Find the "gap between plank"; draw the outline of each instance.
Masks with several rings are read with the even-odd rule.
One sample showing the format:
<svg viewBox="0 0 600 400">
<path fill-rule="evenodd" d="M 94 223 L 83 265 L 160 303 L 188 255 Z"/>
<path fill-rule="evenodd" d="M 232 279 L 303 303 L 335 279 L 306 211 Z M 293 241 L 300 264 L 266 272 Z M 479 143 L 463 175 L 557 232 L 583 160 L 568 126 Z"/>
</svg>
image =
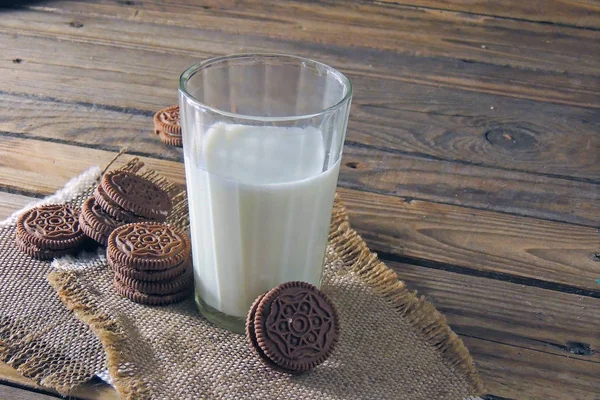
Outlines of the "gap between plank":
<svg viewBox="0 0 600 400">
<path fill-rule="evenodd" d="M 496 19 L 536 24 L 547 25 L 576 29 L 594 31 L 600 31 L 600 28 L 573 25 L 559 22 L 545 21 L 531 20 L 523 18 L 503 16 L 466 11 L 453 10 L 436 7 L 402 3 L 397 1 L 390 1 L 384 2 L 375 0 L 371 1 L 362 0 L 361 3 L 366 4 L 371 4 L 381 6 L 393 6 L 410 8 L 418 10 L 430 10 L 439 11 L 457 14 L 461 14 L 486 17 Z"/>
<path fill-rule="evenodd" d="M 0 183 L 0 192 L 25 196 L 37 199 L 41 199 L 45 197 L 46 197 L 46 195 L 41 193 L 24 190 L 10 186 L 6 186 L 6 185 Z"/>
<path fill-rule="evenodd" d="M 565 175 L 528 171 L 497 166 L 490 166 L 483 163 L 479 163 L 462 160 L 446 159 L 442 157 L 435 156 L 424 153 L 404 151 L 397 149 L 382 147 L 351 141 L 345 141 L 344 145 L 351 145 L 352 147 L 361 148 L 369 150 L 375 150 L 388 153 L 412 156 L 425 159 L 465 165 L 482 167 L 510 172 L 515 172 L 550 178 L 600 185 L 600 180 L 585 178 L 574 177 Z"/>
<path fill-rule="evenodd" d="M 43 389 L 25 385 L 1 379 L 0 380 L 0 385 L 15 388 L 34 393 L 41 394 L 52 397 L 60 399 L 64 399 L 66 397 L 61 396 L 54 392 L 48 391 Z M 80 399 L 72 396 L 68 396 L 69 399 L 76 400 Z"/>
<path fill-rule="evenodd" d="M 558 354 L 544 351 L 542 350 L 530 348 L 525 346 L 521 346 L 513 344 L 510 344 L 495 340 L 467 334 L 460 334 L 458 336 L 471 338 L 489 342 L 503 345 L 521 349 L 542 353 L 547 354 L 552 356 L 556 356 L 566 358 L 573 360 L 581 361 L 590 363 L 595 364 L 600 364 L 600 362 L 581 358 L 577 358 L 575 359 L 567 355 Z"/>
<path fill-rule="evenodd" d="M 486 278 L 501 281 L 549 290 L 572 294 L 600 299 L 600 291 L 584 289 L 571 285 L 552 282 L 534 278 L 516 276 L 511 274 L 478 270 L 466 267 L 442 262 L 398 255 L 396 254 L 384 252 L 378 252 L 377 249 L 372 249 L 382 261 L 391 261 L 414 265 L 420 267 L 446 271 L 470 276 Z"/>
<path fill-rule="evenodd" d="M 490 89 L 482 91 L 468 86 L 457 86 L 448 82 L 444 83 L 433 83 L 426 79 L 409 78 L 387 75 L 388 78 L 396 81 L 426 86 L 441 87 L 445 88 L 491 95 L 552 104 L 565 105 L 583 108 L 598 108 L 596 104 L 589 104 L 585 105 L 564 100 L 541 98 L 524 95 L 517 95 Z M 186 49 L 176 49 L 165 47 L 152 47 L 133 45 L 129 46 L 127 42 L 108 42 L 91 39 L 85 40 L 69 35 L 58 35 L 51 36 L 46 32 L 21 32 L 20 36 L 54 39 L 76 43 L 82 43 L 120 48 L 129 48 L 163 54 L 197 56 L 194 51 Z M 511 65 L 487 62 L 480 60 L 471 60 L 442 55 L 421 55 L 417 58 L 434 60 L 438 59 L 490 66 L 501 68 L 508 68 L 533 72 L 541 70 L 551 73 L 565 74 L 565 70 L 550 70 L 543 68 L 520 65 Z M 91 16 L 103 19 L 125 21 L 130 24 L 132 21 L 119 16 L 99 14 L 88 15 L 81 12 L 66 11 L 59 8 L 40 6 L 29 6 L 27 9 L 44 13 L 63 15 L 76 15 Z M 289 40 L 279 38 L 269 37 L 260 34 L 254 36 L 258 38 L 267 38 L 274 41 L 288 44 Z M 141 22 L 136 22 L 136 24 L 149 24 L 170 26 L 155 22 Z M 191 29 L 196 27 L 188 25 L 175 25 L 178 27 Z M 211 28 L 205 28 L 209 32 L 224 32 Z M 340 45 L 330 44 L 329 48 L 340 48 Z M 354 72 L 368 78 L 369 74 Z M 369 47 L 362 47 L 363 50 L 373 50 Z M 590 75 L 581 72 L 576 75 Z M 213 54 L 213 56 L 220 55 L 227 55 L 225 54 Z M 392 50 L 376 50 L 386 52 Z M 2 31 L 7 34 L 11 31 Z"/>
<path fill-rule="evenodd" d="M 78 147 L 111 152 L 121 152 L 124 146 L 114 146 L 99 144 L 93 144 L 77 142 L 62 139 L 45 137 L 35 135 L 18 133 L 14 132 L 0 130 L 0 136 L 16 138 L 28 140 L 36 140 L 40 141 L 68 145 Z M 162 155 L 138 151 L 128 149 L 123 153 L 130 155 L 150 158 L 168 161 L 181 162 L 183 157 L 175 157 L 167 155 L 168 154 Z"/>
<path fill-rule="evenodd" d="M 357 186 L 359 185 L 347 184 L 338 181 L 338 187 L 386 196 L 402 198 L 405 202 L 409 203 L 412 201 L 421 201 L 436 204 L 446 205 L 468 209 L 487 211 L 506 215 L 522 217 L 535 219 L 543 221 L 562 223 L 577 226 L 596 229 L 600 230 L 600 226 L 589 224 L 580 223 L 545 217 L 536 216 L 515 212 L 510 212 L 502 210 L 482 207 L 478 207 L 474 205 L 466 205 L 431 199 L 412 196 L 405 196 L 401 195 L 396 192 L 387 192 L 382 190 L 378 190 Z"/>
<path fill-rule="evenodd" d="M 600 185 L 600 179 L 582 178 L 565 175 L 522 170 L 491 165 L 463 160 L 448 159 L 419 152 L 412 152 L 366 144 L 348 140 L 346 140 L 345 144 L 353 147 L 395 154 L 407 155 L 425 159 L 471 166 L 475 166 L 504 171 L 521 173 L 550 178 Z M 68 101 L 47 96 L 41 96 L 23 93 L 13 92 L 9 92 L 0 90 L 0 95 L 14 96 L 23 98 L 77 106 L 93 109 L 98 109 L 115 112 L 152 117 L 156 112 L 134 108 L 129 108 L 77 101 Z M 152 153 L 138 152 L 130 151 L 129 154 L 174 161 L 181 161 L 172 157 L 156 155 Z M 78 145 L 77 142 L 60 141 L 60 139 L 52 139 L 39 137 L 31 135 L 27 136 L 38 140 L 53 141 L 60 143 Z M 107 146 L 101 147 L 93 147 L 94 145 L 85 145 L 79 147 L 87 147 L 110 151 L 114 151 L 116 147 Z M 19 135 L 18 133 L 5 131 L 0 131 L 0 133 L 7 135 Z M 426 115 L 430 113 L 423 113 Z"/>
<path fill-rule="evenodd" d="M 153 117 L 156 112 L 142 109 L 122 107 L 79 101 L 69 101 L 53 97 L 47 96 L 16 92 L 9 92 L 0 90 L 0 95 L 20 97 L 27 99 L 44 101 L 57 103 L 77 106 L 81 106 L 87 108 L 103 110 L 143 116 Z"/>
<path fill-rule="evenodd" d="M 438 200 L 409 196 L 404 196 L 394 193 L 362 187 L 338 181 L 338 186 L 343 188 L 362 191 L 363 192 L 402 198 L 407 202 L 415 200 L 438 204 L 448 205 L 468 209 L 491 211 L 506 215 L 525 217 L 546 221 L 553 222 L 565 223 L 576 226 L 598 228 L 596 225 L 573 222 L 569 222 L 562 220 L 537 216 L 533 216 L 516 212 L 511 212 L 469 205 L 457 204 Z M 61 139 L 51 138 L 7 131 L 0 131 L 0 137 L 10 137 L 28 140 L 33 140 L 61 144 L 78 147 L 113 152 L 119 152 L 121 147 L 96 144 L 89 144 Z M 181 158 L 171 157 L 167 155 L 162 156 L 151 153 L 129 150 L 127 150 L 128 155 L 138 156 L 161 160 L 177 162 L 182 162 Z M 45 195 L 35 192 L 22 191 L 17 188 L 10 187 L 0 184 L 0 191 L 40 198 Z M 357 144 L 356 142 L 348 141 L 344 143 L 352 147 L 362 147 L 362 148 L 394 153 L 398 151 L 362 144 Z M 491 169 L 495 169 L 495 167 L 482 166 Z M 405 152 L 407 155 L 412 153 Z M 528 172 L 521 172 L 527 174 Z"/>
</svg>

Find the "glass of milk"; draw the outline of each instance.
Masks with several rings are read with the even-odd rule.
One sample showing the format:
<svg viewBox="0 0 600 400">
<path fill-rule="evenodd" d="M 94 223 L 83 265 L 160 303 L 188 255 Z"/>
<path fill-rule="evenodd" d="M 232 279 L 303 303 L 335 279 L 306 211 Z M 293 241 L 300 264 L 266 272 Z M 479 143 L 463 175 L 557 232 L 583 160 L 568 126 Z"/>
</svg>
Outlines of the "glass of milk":
<svg viewBox="0 0 600 400">
<path fill-rule="evenodd" d="M 192 246 L 196 302 L 202 314 L 216 325 L 241 333 L 250 307 L 256 297 L 283 282 L 299 280 L 320 286 L 332 210 L 352 94 L 351 82 L 342 73 L 322 63 L 294 56 L 273 54 L 243 54 L 210 59 L 190 67 L 180 77 L 179 96 Z"/>
</svg>

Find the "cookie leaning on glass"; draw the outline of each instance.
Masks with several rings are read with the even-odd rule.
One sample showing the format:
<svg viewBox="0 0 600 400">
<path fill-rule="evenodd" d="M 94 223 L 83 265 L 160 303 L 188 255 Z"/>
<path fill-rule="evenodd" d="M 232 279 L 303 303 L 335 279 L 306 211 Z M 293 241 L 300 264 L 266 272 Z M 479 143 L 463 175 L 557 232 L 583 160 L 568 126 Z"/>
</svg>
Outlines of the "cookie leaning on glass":
<svg viewBox="0 0 600 400">
<path fill-rule="evenodd" d="M 339 337 L 339 317 L 335 307 L 326 294 L 307 282 L 294 281 L 284 283 L 259 296 L 252 305 L 246 321 L 246 333 L 249 343 L 264 364 L 277 371 L 292 374 L 298 374 L 308 372 L 323 362 L 332 354 Z"/>
</svg>

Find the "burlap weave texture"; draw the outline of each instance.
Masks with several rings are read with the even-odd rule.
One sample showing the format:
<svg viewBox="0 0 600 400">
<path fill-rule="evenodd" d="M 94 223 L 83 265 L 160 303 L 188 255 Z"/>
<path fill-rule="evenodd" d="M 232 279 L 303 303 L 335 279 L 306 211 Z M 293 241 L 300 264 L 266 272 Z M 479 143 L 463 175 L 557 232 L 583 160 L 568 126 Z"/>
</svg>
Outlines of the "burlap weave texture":
<svg viewBox="0 0 600 400">
<path fill-rule="evenodd" d="M 344 206 L 336 199 L 332 221 L 322 289 L 330 296 L 340 312 L 341 334 L 336 350 L 330 359 L 310 373 L 299 376 L 290 376 L 275 372 L 264 366 L 251 349 L 244 337 L 215 327 L 200 316 L 192 299 L 167 307 L 152 307 L 136 304 L 118 296 L 112 287 L 113 274 L 102 255 L 87 260 L 63 259 L 62 264 L 80 264 L 79 268 L 52 273 L 50 279 L 66 305 L 93 329 L 105 348 L 110 375 L 120 394 L 126 399 L 390 399 L 461 399 L 481 393 L 482 386 L 468 351 L 432 305 L 419 298 L 398 281 L 396 274 L 379 261 L 349 224 Z M 175 224 L 185 229 L 188 221 L 180 217 Z"/>
<path fill-rule="evenodd" d="M 112 275 L 102 252 L 56 260 L 51 267 L 49 263 L 18 259 L 7 264 L 6 253 L 17 259 L 19 254 L 9 253 L 15 221 L 0 226 L 0 284 L 11 289 L 0 294 L 0 357 L 46 386 L 67 391 L 107 366 L 116 388 L 124 399 L 259 399 L 460 399 L 481 393 L 482 386 L 467 350 L 436 310 L 405 287 L 390 270 L 371 253 L 362 240 L 349 226 L 344 206 L 336 199 L 325 270 L 323 289 L 337 305 L 340 312 L 342 331 L 337 349 L 329 360 L 309 374 L 292 377 L 274 372 L 263 366 L 248 346 L 244 337 L 215 327 L 199 316 L 192 299 L 167 307 L 146 307 L 121 298 L 112 289 Z M 78 205 L 90 194 L 100 169 L 93 178 L 67 189 L 56 202 L 72 201 Z M 180 206 L 169 222 L 185 228 L 187 211 Z M 67 308 L 62 306 L 44 277 L 53 268 L 59 268 L 48 276 Z M 40 303 L 32 302 L 30 287 L 44 288 L 37 293 Z M 47 319 L 48 324 L 40 325 L 32 310 Z M 140 169 L 140 165 L 134 162 L 128 168 Z"/>
</svg>

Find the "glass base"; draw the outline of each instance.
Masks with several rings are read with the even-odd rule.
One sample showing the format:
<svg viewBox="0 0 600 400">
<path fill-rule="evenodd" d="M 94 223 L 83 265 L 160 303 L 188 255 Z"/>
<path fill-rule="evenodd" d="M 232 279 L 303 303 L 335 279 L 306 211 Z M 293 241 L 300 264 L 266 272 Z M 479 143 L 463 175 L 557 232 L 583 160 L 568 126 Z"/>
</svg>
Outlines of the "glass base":
<svg viewBox="0 0 600 400">
<path fill-rule="evenodd" d="M 238 317 L 231 316 L 223 313 L 210 306 L 203 301 L 198 294 L 195 294 L 195 302 L 200 312 L 208 321 L 221 328 L 234 332 L 234 333 L 245 334 L 245 327 L 246 319 Z"/>
</svg>

